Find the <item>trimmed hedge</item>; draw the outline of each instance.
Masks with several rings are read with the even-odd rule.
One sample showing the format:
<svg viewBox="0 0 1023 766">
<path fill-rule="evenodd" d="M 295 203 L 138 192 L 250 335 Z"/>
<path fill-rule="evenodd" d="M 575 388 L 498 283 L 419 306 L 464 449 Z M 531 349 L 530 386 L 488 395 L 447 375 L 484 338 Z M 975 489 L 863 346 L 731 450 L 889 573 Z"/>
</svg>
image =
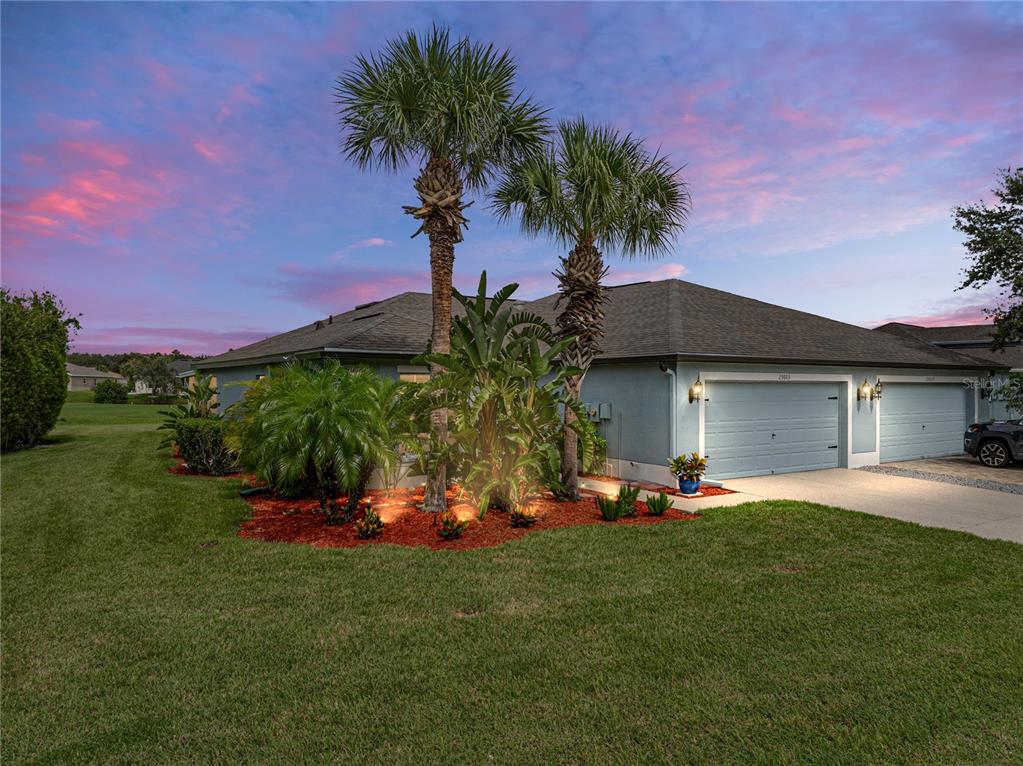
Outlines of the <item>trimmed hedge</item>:
<svg viewBox="0 0 1023 766">
<path fill-rule="evenodd" d="M 16 450 L 35 445 L 55 425 L 67 394 L 66 354 L 70 330 L 79 328 L 78 320 L 68 316 L 65 308 L 57 297 L 47 292 L 18 295 L 0 289 L 0 326 L 0 374 L 2 381 L 0 388 L 0 451 Z"/>
<path fill-rule="evenodd" d="M 96 385 L 93 392 L 93 402 L 99 404 L 124 404 L 128 403 L 128 386 L 115 380 L 109 379 L 99 381 Z"/>
<path fill-rule="evenodd" d="M 218 418 L 182 418 L 175 421 L 175 439 L 181 457 L 192 470 L 204 474 L 217 476 L 233 472 L 235 468 L 235 456 L 225 443 L 225 422 Z"/>
</svg>

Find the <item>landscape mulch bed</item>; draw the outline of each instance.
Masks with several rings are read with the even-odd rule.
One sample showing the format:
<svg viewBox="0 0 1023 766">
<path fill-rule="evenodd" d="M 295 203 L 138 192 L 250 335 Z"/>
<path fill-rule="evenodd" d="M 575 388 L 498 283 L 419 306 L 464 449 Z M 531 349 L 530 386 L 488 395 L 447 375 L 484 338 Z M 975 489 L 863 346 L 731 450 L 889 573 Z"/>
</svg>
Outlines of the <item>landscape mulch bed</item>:
<svg viewBox="0 0 1023 766">
<path fill-rule="evenodd" d="M 358 539 L 353 522 L 327 527 L 315 500 L 284 499 L 271 495 L 261 495 L 245 498 L 253 510 L 253 517 L 241 525 L 239 534 L 243 537 L 267 541 L 302 543 L 319 547 L 354 547 L 359 545 L 394 544 L 414 547 L 425 546 L 435 550 L 463 550 L 496 546 L 543 530 L 591 524 L 646 525 L 663 521 L 691 520 L 699 518 L 698 514 L 670 509 L 661 517 L 650 516 L 645 503 L 637 502 L 638 516 L 613 522 L 603 522 L 592 495 L 575 502 L 559 502 L 549 495 L 531 503 L 538 520 L 532 527 L 512 528 L 508 513 L 491 510 L 479 521 L 477 508 L 458 498 L 455 492 L 449 492 L 448 503 L 450 511 L 469 523 L 461 538 L 449 541 L 439 537 L 437 515 L 418 510 L 423 498 L 423 489 L 396 489 L 389 495 L 382 490 L 372 490 L 362 504 L 371 504 L 385 524 L 382 535 L 370 540 Z M 356 520 L 364 514 L 361 508 L 356 514 Z"/>
<path fill-rule="evenodd" d="M 668 494 L 685 499 L 699 499 L 697 498 L 688 498 L 684 495 L 675 487 L 670 487 L 647 482 L 626 482 L 638 486 L 642 489 L 654 492 L 663 491 Z M 734 491 L 724 488 L 712 487 L 704 485 L 699 491 L 705 497 L 721 495 L 734 494 Z M 625 481 L 619 478 L 607 475 L 589 474 L 580 474 L 581 478 L 586 478 L 594 480 L 612 483 L 622 482 Z"/>
</svg>

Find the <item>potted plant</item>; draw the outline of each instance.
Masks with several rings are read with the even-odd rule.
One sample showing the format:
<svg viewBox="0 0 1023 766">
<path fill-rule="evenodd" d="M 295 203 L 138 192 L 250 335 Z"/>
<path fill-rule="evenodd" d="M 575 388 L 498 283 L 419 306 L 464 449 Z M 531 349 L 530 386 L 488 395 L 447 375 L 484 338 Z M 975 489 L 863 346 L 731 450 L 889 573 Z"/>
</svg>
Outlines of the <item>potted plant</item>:
<svg viewBox="0 0 1023 766">
<path fill-rule="evenodd" d="M 679 490 L 684 494 L 694 494 L 699 491 L 702 477 L 706 473 L 707 460 L 695 451 L 686 455 L 681 455 L 669 460 L 669 467 L 672 473 L 677 477 Z"/>
</svg>

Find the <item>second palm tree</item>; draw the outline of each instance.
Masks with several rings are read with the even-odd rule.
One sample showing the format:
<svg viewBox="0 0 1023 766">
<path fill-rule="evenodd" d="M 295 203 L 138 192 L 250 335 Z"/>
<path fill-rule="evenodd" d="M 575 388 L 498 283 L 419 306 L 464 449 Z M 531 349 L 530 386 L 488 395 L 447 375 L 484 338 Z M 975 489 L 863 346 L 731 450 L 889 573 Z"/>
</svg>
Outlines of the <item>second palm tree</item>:
<svg viewBox="0 0 1023 766">
<path fill-rule="evenodd" d="M 601 250 L 613 250 L 625 257 L 667 255 L 676 236 L 684 229 L 691 203 L 683 181 L 665 158 L 648 152 L 641 141 L 629 135 L 621 136 L 610 127 L 590 126 L 582 118 L 560 123 L 557 143 L 540 155 L 532 155 L 515 164 L 494 189 L 493 208 L 503 220 L 517 215 L 524 231 L 533 234 L 545 234 L 573 249 L 561 261 L 561 269 L 555 272 L 561 292 L 557 325 L 560 336 L 576 338 L 562 354 L 562 363 L 584 371 L 566 382 L 571 396 L 579 397 L 584 374 L 598 353 L 603 332 L 604 277 L 607 273 Z M 579 498 L 577 435 L 570 425 L 575 413 L 566 409 L 562 463 L 563 492 L 572 499 Z"/>
</svg>

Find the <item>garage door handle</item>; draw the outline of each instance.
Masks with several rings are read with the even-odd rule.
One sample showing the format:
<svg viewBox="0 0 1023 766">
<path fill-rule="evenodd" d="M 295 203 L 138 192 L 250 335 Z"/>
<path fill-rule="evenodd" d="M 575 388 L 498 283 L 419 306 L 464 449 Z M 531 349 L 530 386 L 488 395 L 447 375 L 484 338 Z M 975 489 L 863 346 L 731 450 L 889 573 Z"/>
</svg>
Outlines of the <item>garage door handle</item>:
<svg viewBox="0 0 1023 766">
<path fill-rule="evenodd" d="M 838 447 L 838 445 L 832 445 L 828 446 L 828 449 L 837 449 Z"/>
<path fill-rule="evenodd" d="M 829 395 L 828 400 L 838 400 L 839 397 L 837 396 L 830 396 Z"/>
</svg>

